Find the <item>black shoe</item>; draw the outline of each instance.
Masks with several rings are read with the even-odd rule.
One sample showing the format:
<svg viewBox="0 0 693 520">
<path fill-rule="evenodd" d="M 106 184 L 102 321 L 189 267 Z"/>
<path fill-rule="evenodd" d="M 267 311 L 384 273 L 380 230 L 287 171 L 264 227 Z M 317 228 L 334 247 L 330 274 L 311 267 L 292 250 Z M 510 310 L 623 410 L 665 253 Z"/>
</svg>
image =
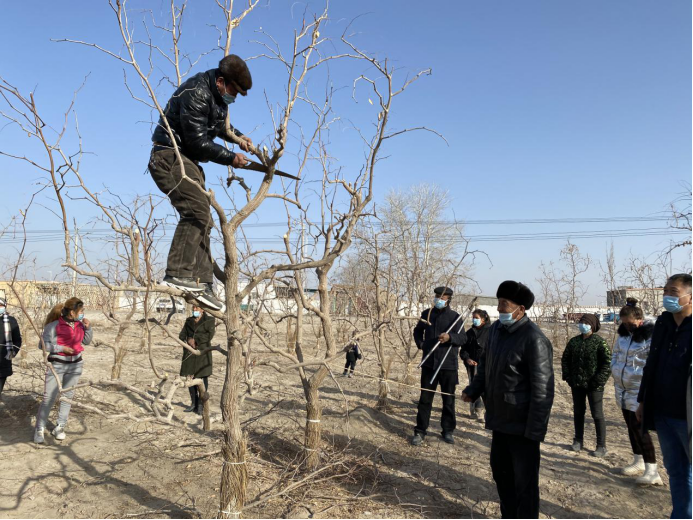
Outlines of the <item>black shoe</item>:
<svg viewBox="0 0 693 520">
<path fill-rule="evenodd" d="M 582 442 L 580 441 L 575 440 L 572 445 L 571 448 L 572 451 L 576 452 L 580 452 L 582 449 Z"/>
<path fill-rule="evenodd" d="M 479 419 L 478 418 L 478 415 L 475 409 L 470 412 L 470 417 L 475 420 Z"/>
<path fill-rule="evenodd" d="M 204 306 L 208 308 L 222 312 L 226 311 L 226 307 L 224 303 L 216 297 L 210 286 L 212 284 L 206 284 L 203 292 L 195 295 L 196 300 Z"/>
<path fill-rule="evenodd" d="M 411 440 L 411 444 L 414 446 L 418 446 L 422 444 L 424 439 L 423 438 L 420 433 L 415 433 Z"/>
<path fill-rule="evenodd" d="M 192 292 L 199 292 L 204 291 L 205 287 L 204 285 L 199 283 L 192 278 L 174 277 L 166 275 L 162 281 L 162 285 L 178 289 L 183 291 Z"/>
<path fill-rule="evenodd" d="M 599 446 L 590 454 L 593 456 L 597 458 L 602 458 L 606 456 L 608 452 L 607 448 L 604 446 Z"/>
<path fill-rule="evenodd" d="M 443 441 L 449 444 L 454 444 L 454 438 L 451 432 L 447 432 L 442 434 Z"/>
<path fill-rule="evenodd" d="M 195 409 L 195 413 L 200 416 L 203 415 L 203 405 L 199 404 Z"/>
<path fill-rule="evenodd" d="M 194 404 L 191 404 L 191 405 L 184 409 L 185 414 L 186 413 L 189 413 L 195 411 L 195 407 L 196 408 Z"/>
</svg>

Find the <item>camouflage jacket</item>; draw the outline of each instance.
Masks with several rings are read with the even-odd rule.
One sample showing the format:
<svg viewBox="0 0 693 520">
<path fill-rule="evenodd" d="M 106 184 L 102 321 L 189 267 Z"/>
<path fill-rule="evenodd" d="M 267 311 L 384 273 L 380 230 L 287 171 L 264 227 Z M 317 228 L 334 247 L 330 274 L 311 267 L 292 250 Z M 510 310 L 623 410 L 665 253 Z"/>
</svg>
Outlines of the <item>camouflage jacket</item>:
<svg viewBox="0 0 693 520">
<path fill-rule="evenodd" d="M 562 356 L 562 378 L 572 387 L 602 392 L 611 372 L 611 354 L 608 345 L 604 339 L 596 333 L 584 340 L 581 334 L 570 339 Z"/>
</svg>

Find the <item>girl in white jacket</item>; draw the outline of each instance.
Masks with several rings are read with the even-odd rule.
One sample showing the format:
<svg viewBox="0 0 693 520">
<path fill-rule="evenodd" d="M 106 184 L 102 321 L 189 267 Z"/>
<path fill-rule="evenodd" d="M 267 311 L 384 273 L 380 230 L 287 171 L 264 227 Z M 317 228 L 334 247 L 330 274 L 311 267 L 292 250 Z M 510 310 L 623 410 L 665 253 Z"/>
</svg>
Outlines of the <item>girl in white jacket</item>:
<svg viewBox="0 0 693 520">
<path fill-rule="evenodd" d="M 637 399 L 648 354 L 655 321 L 646 321 L 642 309 L 637 305 L 638 300 L 634 298 L 627 298 L 627 302 L 620 312 L 620 325 L 618 331 L 618 337 L 613 348 L 611 365 L 617 403 L 622 409 L 634 455 L 633 463 L 621 469 L 622 475 L 637 476 L 636 483 L 643 485 L 662 485 L 662 481 L 658 473 L 654 446 L 649 432 L 643 430 L 635 415 L 638 405 Z"/>
</svg>

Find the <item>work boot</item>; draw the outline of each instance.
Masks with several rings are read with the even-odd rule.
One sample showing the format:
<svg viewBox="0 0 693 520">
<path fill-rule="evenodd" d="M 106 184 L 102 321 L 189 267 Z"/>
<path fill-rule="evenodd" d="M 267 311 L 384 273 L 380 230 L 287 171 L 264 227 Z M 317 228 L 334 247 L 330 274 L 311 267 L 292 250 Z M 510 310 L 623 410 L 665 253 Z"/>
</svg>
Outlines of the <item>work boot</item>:
<svg viewBox="0 0 693 520">
<path fill-rule="evenodd" d="M 418 446 L 422 444 L 424 439 L 423 440 L 423 436 L 419 433 L 415 433 L 411 440 L 411 444 L 414 446 Z"/>
<path fill-rule="evenodd" d="M 645 470 L 645 464 L 642 455 L 634 454 L 633 462 L 629 465 L 621 469 L 621 474 L 628 476 L 642 475 Z"/>
<path fill-rule="evenodd" d="M 645 463 L 645 474 L 635 479 L 636 484 L 643 485 L 643 486 L 650 485 L 659 486 L 664 485 L 658 472 L 657 463 Z"/>
<path fill-rule="evenodd" d="M 185 414 L 186 413 L 189 413 L 195 411 L 196 408 L 195 403 L 192 403 L 191 405 L 184 409 Z"/>
<path fill-rule="evenodd" d="M 348 370 L 344 370 L 343 374 L 341 375 L 346 376 L 347 376 L 348 372 Z"/>
<path fill-rule="evenodd" d="M 34 443 L 41 444 L 45 443 L 44 434 L 44 428 L 36 428 L 35 430 L 34 439 Z"/>
<path fill-rule="evenodd" d="M 348 378 L 352 378 L 353 376 L 353 372 L 351 372 L 348 374 Z"/>
<path fill-rule="evenodd" d="M 597 458 L 602 458 L 607 455 L 607 450 L 605 446 L 597 446 L 597 448 L 590 454 L 593 456 Z"/>
<path fill-rule="evenodd" d="M 445 442 L 448 444 L 454 444 L 454 438 L 451 432 L 446 432 L 441 434 L 444 442 Z"/>
<path fill-rule="evenodd" d="M 64 431 L 64 425 L 60 424 L 58 424 L 52 431 L 51 433 L 56 439 L 57 440 L 61 441 L 65 439 L 66 435 Z"/>
<path fill-rule="evenodd" d="M 178 289 L 183 291 L 190 292 L 201 292 L 205 290 L 205 285 L 198 283 L 195 279 L 187 277 L 175 277 L 166 275 L 162 281 L 162 285 Z"/>
<path fill-rule="evenodd" d="M 212 283 L 207 283 L 209 284 L 204 284 L 204 288 L 203 292 L 195 295 L 196 300 L 204 306 L 208 308 L 222 312 L 224 312 L 226 308 L 225 304 L 217 298 L 212 289 Z"/>
<path fill-rule="evenodd" d="M 580 441 L 575 440 L 572 445 L 571 448 L 572 451 L 576 452 L 580 452 L 582 449 L 582 442 Z"/>
</svg>

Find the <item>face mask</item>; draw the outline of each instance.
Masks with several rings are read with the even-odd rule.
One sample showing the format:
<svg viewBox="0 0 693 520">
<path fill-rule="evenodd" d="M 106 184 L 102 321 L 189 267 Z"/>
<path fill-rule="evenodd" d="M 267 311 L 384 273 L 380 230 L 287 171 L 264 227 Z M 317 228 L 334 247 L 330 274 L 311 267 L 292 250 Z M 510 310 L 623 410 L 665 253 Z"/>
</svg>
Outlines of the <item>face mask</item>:
<svg viewBox="0 0 693 520">
<path fill-rule="evenodd" d="M 481 319 L 477 318 L 474 318 L 473 321 L 473 326 L 477 327 L 481 326 Z"/>
<path fill-rule="evenodd" d="M 438 309 L 443 309 L 446 305 L 446 300 L 445 300 L 439 298 L 435 298 L 434 303 L 435 308 Z"/>
<path fill-rule="evenodd" d="M 200 311 L 193 311 L 193 317 L 197 318 L 200 317 L 201 313 Z"/>
<path fill-rule="evenodd" d="M 222 97 L 223 101 L 228 105 L 232 104 L 235 102 L 236 96 L 233 96 L 229 94 L 223 94 Z"/>
<path fill-rule="evenodd" d="M 683 306 L 680 305 L 679 301 L 679 297 L 673 296 L 663 296 L 663 306 L 667 311 L 675 314 L 680 312 L 683 310 Z"/>
<path fill-rule="evenodd" d="M 4 307 L 0 307 L 0 315 L 3 315 L 5 312 L 6 308 Z"/>
<path fill-rule="evenodd" d="M 583 334 L 587 334 L 591 332 L 592 329 L 590 324 L 579 323 L 578 326 L 579 331 Z"/>
<path fill-rule="evenodd" d="M 77 318 L 78 321 L 82 321 L 84 317 L 84 314 L 82 313 L 80 313 Z"/>
<path fill-rule="evenodd" d="M 513 316 L 514 310 L 513 313 L 499 313 L 499 321 L 504 325 L 509 326 L 513 324 L 517 321 Z"/>
</svg>

